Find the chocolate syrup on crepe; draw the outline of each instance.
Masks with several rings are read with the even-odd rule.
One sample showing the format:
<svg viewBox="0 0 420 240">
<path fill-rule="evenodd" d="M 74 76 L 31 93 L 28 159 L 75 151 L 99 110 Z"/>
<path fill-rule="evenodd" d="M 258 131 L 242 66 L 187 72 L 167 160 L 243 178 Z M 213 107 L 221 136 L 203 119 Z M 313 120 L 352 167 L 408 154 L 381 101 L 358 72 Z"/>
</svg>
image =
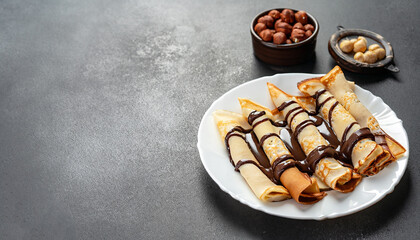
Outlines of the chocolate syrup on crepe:
<svg viewBox="0 0 420 240">
<path fill-rule="evenodd" d="M 368 128 L 363 128 L 356 131 L 346 139 L 349 131 L 356 122 L 352 123 L 345 129 L 341 143 L 338 139 L 331 126 L 331 118 L 334 108 L 339 104 L 336 101 L 329 110 L 328 118 L 328 122 L 318 116 L 320 108 L 333 97 L 329 97 L 319 104 L 318 99 L 326 90 L 322 89 L 313 96 L 316 101 L 316 112 L 307 112 L 310 120 L 305 120 L 295 127 L 294 133 L 287 125 L 287 121 L 290 117 L 290 123 L 299 114 L 306 111 L 300 106 L 291 109 L 286 115 L 284 121 L 276 122 L 266 117 L 256 122 L 257 119 L 265 115 L 265 111 L 254 111 L 249 114 L 248 121 L 251 126 L 255 127 L 265 121 L 270 121 L 275 127 L 281 127 L 279 134 L 275 133 L 270 133 L 263 136 L 259 142 L 252 129 L 246 130 L 238 126 L 229 131 L 226 136 L 225 141 L 229 154 L 230 161 L 234 165 L 236 172 L 243 164 L 253 164 L 259 168 L 264 174 L 276 184 L 280 183 L 279 179 L 281 175 L 287 168 L 297 166 L 300 171 L 313 174 L 317 164 L 322 158 L 329 157 L 334 158 L 344 166 L 353 168 L 351 160 L 351 153 L 354 146 L 360 139 L 369 138 L 375 141 L 375 138 L 381 139 L 380 145 L 386 144 L 384 136 L 378 134 L 374 136 Z M 298 141 L 299 134 L 306 126 L 314 125 L 329 144 L 317 147 L 306 156 Z M 229 138 L 234 136 L 241 137 L 247 142 L 249 148 L 258 162 L 247 159 L 239 160 L 235 166 L 230 153 Z M 281 156 L 274 161 L 272 167 L 269 160 L 263 151 L 262 146 L 265 140 L 274 136 L 280 138 L 291 153 L 291 155 L 286 154 Z M 288 100 L 278 107 L 278 112 L 282 111 L 291 104 L 296 103 L 294 100 Z"/>
</svg>

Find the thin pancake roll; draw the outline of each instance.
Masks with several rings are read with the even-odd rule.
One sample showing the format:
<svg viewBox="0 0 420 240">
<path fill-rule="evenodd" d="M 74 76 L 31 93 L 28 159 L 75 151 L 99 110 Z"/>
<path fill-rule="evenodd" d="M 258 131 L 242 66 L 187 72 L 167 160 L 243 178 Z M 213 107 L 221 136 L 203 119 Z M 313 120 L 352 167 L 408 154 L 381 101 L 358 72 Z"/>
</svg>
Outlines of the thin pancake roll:
<svg viewBox="0 0 420 240">
<path fill-rule="evenodd" d="M 374 136 L 368 128 L 362 128 L 355 119 L 334 97 L 325 87 L 317 77 L 312 79 L 308 79 L 298 83 L 298 88 L 301 92 L 314 98 L 316 103 L 315 111 L 320 113 L 321 116 L 330 124 L 341 143 L 340 145 L 341 149 L 340 150 L 347 159 L 351 159 L 354 169 L 359 173 L 365 175 L 372 175 L 378 172 L 376 165 L 380 162 L 388 161 L 391 156 L 389 152 L 384 150 L 383 148 L 374 141 Z"/>
<path fill-rule="evenodd" d="M 289 192 L 283 187 L 274 183 L 262 172 L 261 167 L 251 150 L 249 144 L 246 140 L 245 134 L 250 131 L 244 130 L 251 128 L 241 114 L 231 112 L 222 110 L 213 111 L 213 117 L 218 128 L 220 135 L 228 150 L 231 162 L 240 173 L 254 193 L 258 198 L 264 201 L 281 201 L 290 198 Z"/>
<path fill-rule="evenodd" d="M 382 130 L 377 120 L 367 108 L 362 104 L 353 90 L 352 87 L 346 79 L 340 67 L 336 66 L 328 73 L 319 80 L 324 84 L 326 88 L 344 107 L 355 118 L 362 128 L 367 126 L 375 136 L 375 141 L 386 150 L 390 152 L 392 156 L 389 160 L 385 160 L 377 163 L 376 166 L 378 171 L 390 163 L 391 161 L 396 159 L 406 152 L 405 148 Z"/>
<path fill-rule="evenodd" d="M 320 192 L 316 180 L 310 178 L 308 174 L 300 172 L 295 166 L 296 161 L 279 136 L 279 128 L 272 124 L 273 115 L 269 109 L 247 99 L 240 98 L 239 100 L 242 110 L 243 116 L 247 119 L 258 139 L 272 167 L 274 178 L 282 183 L 282 185 L 286 187 L 290 194 L 298 203 L 307 204 L 312 204 L 321 200 L 327 194 L 324 192 Z"/>
<path fill-rule="evenodd" d="M 292 130 L 300 145 L 307 156 L 307 160 L 314 174 L 332 189 L 342 192 L 352 192 L 361 180 L 361 175 L 355 172 L 351 169 L 343 166 L 334 158 L 335 154 L 335 151 L 328 143 L 320 133 L 307 113 L 298 103 L 291 99 L 293 98 L 272 84 L 267 82 L 271 98 L 274 104 L 285 117 L 285 119 Z"/>
</svg>

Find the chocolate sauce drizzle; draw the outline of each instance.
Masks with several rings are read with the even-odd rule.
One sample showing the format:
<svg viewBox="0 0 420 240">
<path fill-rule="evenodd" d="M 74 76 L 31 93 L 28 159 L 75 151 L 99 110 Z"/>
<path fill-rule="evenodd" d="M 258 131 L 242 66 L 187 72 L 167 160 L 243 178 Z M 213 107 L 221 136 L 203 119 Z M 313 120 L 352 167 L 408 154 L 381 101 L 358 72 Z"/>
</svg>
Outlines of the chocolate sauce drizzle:
<svg viewBox="0 0 420 240">
<path fill-rule="evenodd" d="M 299 105 L 289 111 L 285 116 L 285 121 L 276 122 L 267 117 L 257 120 L 265 115 L 265 111 L 254 111 L 249 114 L 248 119 L 249 124 L 254 128 L 263 122 L 270 121 L 273 126 L 281 127 L 279 134 L 275 133 L 269 133 L 264 135 L 259 142 L 252 129 L 246 130 L 239 126 L 234 128 L 228 132 L 225 138 L 225 144 L 229 153 L 229 158 L 236 171 L 245 164 L 252 164 L 256 166 L 270 179 L 276 184 L 280 184 L 280 176 L 286 169 L 296 166 L 300 171 L 313 174 L 319 161 L 326 157 L 330 157 L 334 158 L 344 166 L 352 168 L 351 155 L 353 149 L 356 143 L 362 139 L 368 138 L 377 141 L 380 146 L 387 146 L 384 134 L 372 134 L 369 128 L 362 128 L 356 131 L 347 138 L 348 133 L 357 122 L 352 123 L 343 131 L 342 141 L 339 141 L 331 126 L 332 122 L 332 114 L 335 107 L 339 104 L 337 100 L 328 111 L 328 123 L 318 115 L 320 110 L 324 104 L 333 98 L 331 95 L 319 104 L 319 97 L 327 90 L 321 89 L 312 96 L 316 101 L 316 112 L 308 112 Z M 306 127 L 311 125 L 317 127 L 322 136 L 326 139 L 329 144 L 317 147 L 306 156 L 298 141 L 298 136 Z M 247 144 L 257 161 L 258 162 L 248 159 L 240 159 L 235 166 L 230 151 L 229 139 L 234 136 L 242 138 Z M 282 155 L 274 161 L 272 165 L 270 163 L 262 148 L 265 141 L 271 137 L 277 137 L 281 139 L 291 154 Z M 294 132 L 287 125 L 290 116 L 290 124 L 296 116 L 304 112 L 308 113 L 310 119 L 302 122 L 297 125 Z M 285 102 L 278 107 L 279 113 L 296 102 L 293 99 Z"/>
</svg>

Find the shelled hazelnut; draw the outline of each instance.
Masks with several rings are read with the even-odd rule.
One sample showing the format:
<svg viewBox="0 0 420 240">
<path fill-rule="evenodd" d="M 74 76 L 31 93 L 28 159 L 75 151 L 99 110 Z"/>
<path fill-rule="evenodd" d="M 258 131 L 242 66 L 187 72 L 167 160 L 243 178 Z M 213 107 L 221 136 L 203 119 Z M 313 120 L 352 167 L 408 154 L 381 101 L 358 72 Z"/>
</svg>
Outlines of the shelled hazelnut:
<svg viewBox="0 0 420 240">
<path fill-rule="evenodd" d="M 264 23 L 268 28 L 272 28 L 274 23 L 274 19 L 270 16 L 268 15 L 264 15 L 266 16 L 263 16 L 258 19 L 258 23 Z"/>
<path fill-rule="evenodd" d="M 295 18 L 296 21 L 301 23 L 302 25 L 306 25 L 308 20 L 308 17 L 306 12 L 304 11 L 299 11 L 294 14 Z"/>
<path fill-rule="evenodd" d="M 378 44 L 374 44 L 370 45 L 367 49 L 367 42 L 366 38 L 360 36 L 356 39 L 345 39 L 341 41 L 339 46 L 342 51 L 346 53 L 355 52 L 353 58 L 358 61 L 371 64 L 383 59 L 384 58 L 386 54 L 385 49 L 381 48 Z"/>
<path fill-rule="evenodd" d="M 375 49 L 373 52 L 377 55 L 377 59 L 380 60 L 384 59 L 386 55 L 386 53 L 385 49 L 381 48 L 377 48 L 379 49 Z"/>
<path fill-rule="evenodd" d="M 277 44 L 281 44 L 286 42 L 287 38 L 286 34 L 282 32 L 276 32 L 273 36 L 273 43 Z"/>
<path fill-rule="evenodd" d="M 340 46 L 340 48 L 343 52 L 348 53 L 352 52 L 353 51 L 354 43 L 351 43 L 351 41 L 346 39 L 347 40 L 342 40 L 339 46 Z"/>
<path fill-rule="evenodd" d="M 377 55 L 372 51 L 366 51 L 364 54 L 364 62 L 371 64 L 376 62 L 377 60 Z"/>
<path fill-rule="evenodd" d="M 276 32 L 282 32 L 286 34 L 287 35 L 291 33 L 292 31 L 292 26 L 289 24 L 285 22 L 280 22 L 282 21 L 278 20 L 275 25 L 275 28 Z"/>
<path fill-rule="evenodd" d="M 366 61 L 364 59 L 364 54 L 361 52 L 357 52 L 354 56 L 354 59 L 357 61 L 362 62 Z"/>
<path fill-rule="evenodd" d="M 268 14 L 258 18 L 258 22 L 254 27 L 254 31 L 261 37 L 263 41 L 271 41 L 275 44 L 291 44 L 300 42 L 312 36 L 315 31 L 314 25 L 308 23 L 308 15 L 303 11 L 299 11 L 295 12 L 290 9 L 283 9 L 281 12 L 275 9 L 269 11 Z"/>
<path fill-rule="evenodd" d="M 292 31 L 290 39 L 293 41 L 291 42 L 297 43 L 303 41 L 305 38 L 305 31 L 301 29 L 293 29 L 293 31 Z"/>
<path fill-rule="evenodd" d="M 304 25 L 304 28 L 306 31 L 309 30 L 312 32 L 314 32 L 315 29 L 313 25 L 311 24 L 308 24 Z"/>
<path fill-rule="evenodd" d="M 358 37 L 357 41 L 354 43 L 353 50 L 355 52 L 365 52 L 367 48 L 367 40 L 363 37 Z"/>
<path fill-rule="evenodd" d="M 269 29 L 264 29 L 266 30 L 262 30 L 259 35 L 264 41 L 268 41 L 269 42 L 273 40 L 273 32 Z"/>
<path fill-rule="evenodd" d="M 305 32 L 305 39 L 308 38 L 312 35 L 312 31 L 308 30 Z"/>
<path fill-rule="evenodd" d="M 297 23 L 295 23 L 293 27 L 293 29 L 298 29 L 305 30 L 303 25 L 299 22 Z"/>
<path fill-rule="evenodd" d="M 267 26 L 263 23 L 257 23 L 254 28 L 254 31 L 258 34 L 260 34 L 261 31 L 267 29 Z"/>
<path fill-rule="evenodd" d="M 284 9 L 281 13 L 280 15 L 281 17 L 282 22 L 285 22 L 291 24 L 295 21 L 294 16 L 294 12 L 292 10 L 288 9 Z"/>
<path fill-rule="evenodd" d="M 369 51 L 373 51 L 376 55 L 378 60 L 382 60 L 385 56 L 386 54 L 385 49 L 381 48 L 379 45 L 380 44 L 374 44 L 370 45 L 368 49 Z"/>
<path fill-rule="evenodd" d="M 274 9 L 275 10 L 271 10 L 268 14 L 270 16 L 275 20 L 280 19 L 280 13 L 279 11 Z"/>
</svg>

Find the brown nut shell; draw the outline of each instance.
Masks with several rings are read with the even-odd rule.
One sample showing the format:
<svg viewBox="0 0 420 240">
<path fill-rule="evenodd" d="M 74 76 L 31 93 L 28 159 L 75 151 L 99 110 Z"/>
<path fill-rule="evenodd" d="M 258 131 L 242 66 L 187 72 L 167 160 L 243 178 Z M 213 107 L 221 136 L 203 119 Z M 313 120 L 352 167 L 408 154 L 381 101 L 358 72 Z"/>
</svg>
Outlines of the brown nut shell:
<svg viewBox="0 0 420 240">
<path fill-rule="evenodd" d="M 275 20 L 280 19 L 280 13 L 279 11 L 274 9 L 275 10 L 271 10 L 268 14 L 270 16 Z"/>
<path fill-rule="evenodd" d="M 275 25 L 275 28 L 276 32 L 282 32 L 286 34 L 287 35 L 291 33 L 292 31 L 292 26 L 289 24 L 285 22 L 283 22 L 280 20 L 278 20 Z"/>
<path fill-rule="evenodd" d="M 276 32 L 273 36 L 273 43 L 277 44 L 281 44 L 286 42 L 287 38 L 286 34 L 282 32 Z"/>
<path fill-rule="evenodd" d="M 257 23 L 254 28 L 254 31 L 258 34 L 260 34 L 261 31 L 267 29 L 267 26 L 263 23 Z"/>
<path fill-rule="evenodd" d="M 289 9 L 285 9 L 281 12 L 280 16 L 283 23 L 284 22 L 291 24 L 295 21 L 294 17 L 294 13 L 293 10 Z"/>
<path fill-rule="evenodd" d="M 308 17 L 306 12 L 304 11 L 299 11 L 294 14 L 295 18 L 296 21 L 302 23 L 300 24 L 306 25 L 308 21 Z"/>
<path fill-rule="evenodd" d="M 268 15 L 264 15 L 266 16 L 263 16 L 258 19 L 258 23 L 264 23 L 268 28 L 272 28 L 274 23 L 274 19 L 270 16 Z"/>
<path fill-rule="evenodd" d="M 264 41 L 271 42 L 273 39 L 273 33 L 270 29 L 266 29 L 262 31 L 261 31 L 259 35 L 262 39 Z"/>
</svg>

